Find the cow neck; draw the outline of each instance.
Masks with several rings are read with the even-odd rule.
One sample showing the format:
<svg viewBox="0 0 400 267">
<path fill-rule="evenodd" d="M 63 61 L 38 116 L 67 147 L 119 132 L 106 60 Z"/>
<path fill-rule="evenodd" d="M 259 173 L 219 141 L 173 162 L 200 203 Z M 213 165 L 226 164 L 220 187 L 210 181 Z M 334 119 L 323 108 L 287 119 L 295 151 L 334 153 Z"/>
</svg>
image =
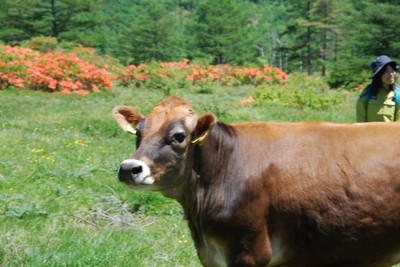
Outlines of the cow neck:
<svg viewBox="0 0 400 267">
<path fill-rule="evenodd" d="M 208 130 L 195 140 L 191 142 L 195 144 L 193 152 L 193 170 L 199 175 L 203 175 L 207 172 L 214 171 L 218 172 L 220 170 L 219 166 L 226 164 L 227 159 L 231 156 L 233 149 L 235 145 L 235 141 L 237 137 L 234 128 L 230 125 L 219 122 L 216 125 Z"/>
<path fill-rule="evenodd" d="M 193 152 L 193 173 L 190 181 L 188 185 L 188 189 L 192 198 L 193 205 L 197 206 L 197 212 L 202 214 L 202 209 L 208 206 L 212 206 L 211 210 L 219 206 L 213 204 L 219 196 L 227 200 L 231 197 L 229 195 L 226 191 L 227 187 L 224 185 L 231 176 L 229 165 L 234 154 L 235 142 L 237 138 L 236 132 L 232 126 L 218 122 L 208 133 L 203 145 L 194 147 Z M 220 195 L 214 193 L 216 192 L 220 193 Z"/>
<path fill-rule="evenodd" d="M 206 140 L 201 146 L 197 145 L 193 145 L 193 154 L 190 158 L 192 166 L 192 171 L 191 178 L 187 180 L 187 183 L 183 193 L 185 200 L 181 203 L 184 209 L 185 215 L 192 233 L 193 238 L 197 247 L 201 247 L 201 244 L 208 243 L 204 239 L 216 223 L 226 222 L 230 220 L 234 214 L 238 199 L 237 198 L 243 188 L 242 180 L 234 179 L 232 174 L 233 168 L 229 168 L 234 156 L 234 151 L 237 139 L 237 134 L 232 126 L 221 123 L 218 123 L 209 130 Z"/>
</svg>

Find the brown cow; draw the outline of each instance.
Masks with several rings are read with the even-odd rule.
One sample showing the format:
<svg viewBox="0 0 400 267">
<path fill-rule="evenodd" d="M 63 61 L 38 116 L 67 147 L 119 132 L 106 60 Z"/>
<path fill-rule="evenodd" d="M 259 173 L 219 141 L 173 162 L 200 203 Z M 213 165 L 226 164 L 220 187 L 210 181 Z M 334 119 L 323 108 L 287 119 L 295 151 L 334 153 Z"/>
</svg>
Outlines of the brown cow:
<svg viewBox="0 0 400 267">
<path fill-rule="evenodd" d="M 138 110 L 124 106 L 116 107 L 113 111 L 116 120 L 123 129 L 137 135 L 137 149 L 133 157 L 122 162 L 119 172 L 119 180 L 132 188 L 162 191 L 165 196 L 176 199 L 183 207 L 200 260 L 204 266 L 330 266 L 345 267 L 390 266 L 400 261 L 400 137 L 400 123 L 335 124 L 331 123 L 276 123 L 260 122 L 228 125 L 217 121 L 213 114 L 205 114 L 198 118 L 190 106 L 184 101 L 175 97 L 171 97 L 155 107 L 145 119 Z"/>
</svg>

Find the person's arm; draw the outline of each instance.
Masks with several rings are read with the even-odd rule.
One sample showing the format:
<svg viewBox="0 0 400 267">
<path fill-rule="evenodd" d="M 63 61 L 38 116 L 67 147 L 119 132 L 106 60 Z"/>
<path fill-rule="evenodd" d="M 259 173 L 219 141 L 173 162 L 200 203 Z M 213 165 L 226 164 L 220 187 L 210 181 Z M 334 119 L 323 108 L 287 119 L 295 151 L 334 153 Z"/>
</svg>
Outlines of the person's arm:
<svg viewBox="0 0 400 267">
<path fill-rule="evenodd" d="M 357 101 L 356 106 L 356 118 L 357 122 L 367 122 L 367 111 L 366 102 L 366 98 L 364 94 L 361 94 Z"/>
<path fill-rule="evenodd" d="M 394 92 L 395 96 L 395 100 L 396 106 L 394 120 L 396 122 L 400 122 L 400 85 L 396 84 L 395 85 L 395 90 Z"/>
</svg>

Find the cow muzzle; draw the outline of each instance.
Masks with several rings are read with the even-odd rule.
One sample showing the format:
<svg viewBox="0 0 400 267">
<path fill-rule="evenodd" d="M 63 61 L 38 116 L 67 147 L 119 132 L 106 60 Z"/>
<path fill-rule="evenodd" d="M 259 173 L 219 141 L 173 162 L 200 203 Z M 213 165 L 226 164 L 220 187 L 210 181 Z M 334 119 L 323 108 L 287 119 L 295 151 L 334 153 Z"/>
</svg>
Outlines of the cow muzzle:
<svg viewBox="0 0 400 267">
<path fill-rule="evenodd" d="M 142 185 L 150 185 L 154 183 L 154 179 L 151 176 L 150 168 L 148 166 L 145 162 L 137 160 L 130 159 L 123 161 L 120 166 L 118 173 L 118 180 L 127 184 Z"/>
</svg>

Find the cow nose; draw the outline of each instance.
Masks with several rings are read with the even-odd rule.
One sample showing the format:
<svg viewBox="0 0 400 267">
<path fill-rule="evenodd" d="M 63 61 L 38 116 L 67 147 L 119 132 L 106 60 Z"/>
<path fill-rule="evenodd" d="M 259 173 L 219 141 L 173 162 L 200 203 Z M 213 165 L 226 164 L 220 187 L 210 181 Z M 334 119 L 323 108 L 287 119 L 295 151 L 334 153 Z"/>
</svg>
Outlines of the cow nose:
<svg viewBox="0 0 400 267">
<path fill-rule="evenodd" d="M 141 162 L 134 160 L 127 160 L 123 162 L 122 162 L 119 169 L 118 176 L 119 181 L 124 182 L 132 180 L 139 175 L 143 170 L 143 166 L 142 168 Z"/>
</svg>

